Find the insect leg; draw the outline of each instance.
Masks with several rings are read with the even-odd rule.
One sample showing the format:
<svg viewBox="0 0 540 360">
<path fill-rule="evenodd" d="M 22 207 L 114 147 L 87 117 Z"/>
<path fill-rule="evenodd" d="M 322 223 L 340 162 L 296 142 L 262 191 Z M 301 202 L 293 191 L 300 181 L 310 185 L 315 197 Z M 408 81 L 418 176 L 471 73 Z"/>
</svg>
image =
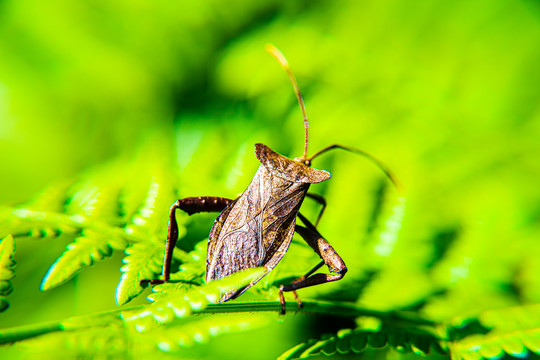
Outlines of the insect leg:
<svg viewBox="0 0 540 360">
<path fill-rule="evenodd" d="M 317 216 L 314 226 L 317 227 L 323 214 L 325 210 L 327 205 L 326 201 L 324 197 L 318 194 L 310 193 L 306 193 L 306 196 L 314 200 L 322 205 L 322 206 Z M 312 274 L 324 265 L 324 261 L 322 261 L 313 268 L 306 274 L 299 278 L 294 281 L 294 283 L 301 281 Z M 302 302 L 295 291 L 293 290 L 293 294 L 295 298 L 298 303 L 299 308 L 303 307 L 302 306 Z M 282 303 L 284 304 L 284 298 Z M 282 295 L 280 292 L 280 297 Z"/>
<path fill-rule="evenodd" d="M 220 212 L 229 204 L 234 200 L 228 198 L 206 196 L 204 197 L 190 197 L 177 200 L 171 207 L 169 213 L 169 218 L 166 247 L 163 264 L 162 279 L 141 280 L 141 286 L 147 283 L 154 284 L 160 284 L 170 280 L 170 269 L 172 261 L 173 252 L 178 238 L 178 225 L 177 225 L 175 213 L 177 209 L 183 210 L 190 215 L 201 212 Z"/>
<path fill-rule="evenodd" d="M 320 204 L 322 205 L 322 206 L 316 219 L 315 224 L 314 222 L 315 227 L 317 227 L 323 214 L 325 210 L 327 205 L 326 201 L 324 197 L 320 195 L 312 193 L 306 193 L 306 196 L 314 200 Z"/>
<path fill-rule="evenodd" d="M 293 284 L 302 281 L 314 273 L 326 263 L 322 261 L 321 261 L 309 271 L 309 272 L 293 281 Z M 298 304 L 298 308 L 302 308 L 303 306 L 302 302 L 297 293 L 294 289 L 290 291 L 292 292 L 294 297 Z M 284 309 L 285 303 L 284 297 L 282 292 L 279 293 L 280 298 L 280 302 L 282 305 L 282 314 L 286 313 Z"/>
<path fill-rule="evenodd" d="M 205 212 L 220 212 L 228 205 L 234 200 L 226 198 L 221 197 L 205 196 L 200 197 L 189 197 L 177 200 L 171 207 L 169 218 L 170 219 L 175 209 L 179 209 L 185 211 L 188 215 L 192 215 L 196 213 Z"/>
<path fill-rule="evenodd" d="M 306 287 L 317 285 L 342 279 L 347 271 L 347 267 L 341 258 L 329 243 L 303 215 L 299 214 L 298 215 L 306 227 L 297 225 L 295 229 L 302 237 L 314 250 L 321 258 L 323 261 L 316 266 L 305 275 L 300 278 L 289 285 L 282 285 L 280 288 L 280 300 L 282 307 L 282 312 L 284 312 L 285 304 L 283 292 L 288 291 L 293 291 Z M 318 273 L 314 274 L 324 263 L 331 272 L 337 275 Z M 298 300 L 296 293 L 294 297 Z M 301 307 L 301 302 L 298 303 Z"/>
</svg>

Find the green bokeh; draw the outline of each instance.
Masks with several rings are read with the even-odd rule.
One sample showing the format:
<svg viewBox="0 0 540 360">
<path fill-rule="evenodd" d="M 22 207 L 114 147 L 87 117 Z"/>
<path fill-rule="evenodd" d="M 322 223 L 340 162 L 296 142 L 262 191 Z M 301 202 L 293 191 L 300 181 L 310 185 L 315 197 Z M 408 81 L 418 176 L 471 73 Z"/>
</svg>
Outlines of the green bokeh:
<svg viewBox="0 0 540 360">
<path fill-rule="evenodd" d="M 284 155 L 300 156 L 304 144 L 301 116 L 285 73 L 263 49 L 271 41 L 285 53 L 301 85 L 310 119 L 310 153 L 332 143 L 359 147 L 384 160 L 405 185 L 407 202 L 400 241 L 389 258 L 376 239 L 366 240 L 365 230 L 380 181 L 380 171 L 354 154 L 336 153 L 314 162 L 314 166 L 332 171 L 331 182 L 315 190 L 326 195 L 329 205 L 320 229 L 336 248 L 351 249 L 344 254 L 352 279 L 359 279 L 369 267 L 384 269 L 359 302 L 369 308 L 385 310 L 409 306 L 439 287 L 451 290 L 422 309 L 423 314 L 437 320 L 470 315 L 487 308 L 539 301 L 540 246 L 536 245 L 540 231 L 540 4 L 533 0 L 415 1 L 394 0 L 282 1 L 65 1 L 3 0 L 0 9 L 0 203 L 11 204 L 29 200 L 48 185 L 74 178 L 83 172 L 119 158 L 131 159 L 150 143 L 159 143 L 163 158 L 178 177 L 178 196 L 215 195 L 234 197 L 245 188 L 258 165 L 252 151 L 254 142 L 263 142 Z M 0 322 L 9 327 L 113 308 L 121 255 L 80 274 L 73 282 L 45 294 L 37 291 L 47 269 L 67 243 L 56 240 L 46 244 L 33 241 L 17 243 L 17 274 L 10 313 L 0 314 Z M 318 320 L 286 319 L 290 324 L 276 324 L 254 331 L 251 338 L 260 339 L 251 351 L 234 351 L 244 343 L 243 334 L 219 338 L 195 355 L 211 357 L 229 345 L 225 358 L 276 356 L 310 336 L 308 327 Z M 519 293 L 505 292 L 505 287 L 519 286 Z M 284 266 L 294 266 L 292 255 L 284 260 Z M 375 251 L 376 257 L 364 255 L 366 248 Z M 194 231 L 207 225 L 194 223 Z"/>
</svg>

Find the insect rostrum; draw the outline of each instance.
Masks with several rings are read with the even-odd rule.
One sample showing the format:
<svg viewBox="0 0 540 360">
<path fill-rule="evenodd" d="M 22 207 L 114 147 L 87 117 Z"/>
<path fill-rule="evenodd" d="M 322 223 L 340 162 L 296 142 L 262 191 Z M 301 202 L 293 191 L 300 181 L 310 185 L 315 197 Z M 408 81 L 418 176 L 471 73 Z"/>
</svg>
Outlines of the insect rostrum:
<svg viewBox="0 0 540 360">
<path fill-rule="evenodd" d="M 168 233 L 163 270 L 163 279 L 145 280 L 155 285 L 169 280 L 172 255 L 178 236 L 178 229 L 175 217 L 176 208 L 191 214 L 202 212 L 221 212 L 210 231 L 206 262 L 206 282 L 217 280 L 239 271 L 255 267 L 265 267 L 265 273 L 246 287 L 235 292 L 221 294 L 220 303 L 237 297 L 271 271 L 283 257 L 289 246 L 295 231 L 310 245 L 323 261 L 306 274 L 292 283 L 280 286 L 280 299 L 283 313 L 285 308 L 284 291 L 294 291 L 298 289 L 341 279 L 347 271 L 345 263 L 328 242 L 307 219 L 300 214 L 299 210 L 311 184 L 327 180 L 331 177 L 327 171 L 310 168 L 312 159 L 329 150 L 340 148 L 360 153 L 371 159 L 393 180 L 390 172 L 378 161 L 366 153 L 337 145 L 328 146 L 311 157 L 307 157 L 308 133 L 308 121 L 302 97 L 295 79 L 284 56 L 270 44 L 267 49 L 280 63 L 287 72 L 294 88 L 304 116 L 305 136 L 304 153 L 302 157 L 290 159 L 279 154 L 262 144 L 255 144 L 255 154 L 261 164 L 248 187 L 238 198 L 233 200 L 219 197 L 191 197 L 178 200 L 170 208 Z M 325 263 L 332 274 L 313 273 Z M 324 203 L 321 197 L 308 194 L 312 198 Z M 295 224 L 298 216 L 305 226 Z"/>
</svg>

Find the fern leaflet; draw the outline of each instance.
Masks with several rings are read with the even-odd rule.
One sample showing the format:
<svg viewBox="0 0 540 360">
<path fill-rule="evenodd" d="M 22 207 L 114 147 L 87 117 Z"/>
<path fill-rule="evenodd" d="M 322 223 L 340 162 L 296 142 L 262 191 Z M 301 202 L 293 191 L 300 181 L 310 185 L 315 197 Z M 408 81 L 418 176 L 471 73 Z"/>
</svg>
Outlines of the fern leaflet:
<svg viewBox="0 0 540 360">
<path fill-rule="evenodd" d="M 205 267 L 206 264 L 204 260 L 206 255 L 206 241 L 201 241 L 196 245 L 195 249 L 188 254 L 184 254 L 180 249 L 175 249 L 175 256 L 181 256 L 183 262 L 180 267 L 179 271 L 171 274 L 171 282 L 164 283 L 153 287 L 153 293 L 147 297 L 149 300 L 155 302 L 162 298 L 167 296 L 168 293 L 175 292 L 181 293 L 187 291 L 194 285 L 201 285 L 204 283 Z"/>
<path fill-rule="evenodd" d="M 144 290 L 140 285 L 140 281 L 144 279 L 153 279 L 161 272 L 161 268 L 163 257 L 163 247 L 153 243 L 137 243 L 125 250 L 127 255 L 123 260 L 124 265 L 121 269 L 122 274 L 121 279 L 117 287 L 115 297 L 118 305 L 123 305 L 138 295 Z"/>
<path fill-rule="evenodd" d="M 529 351 L 540 354 L 540 304 L 534 304 L 486 311 L 479 316 L 478 320 L 484 326 L 492 329 L 486 334 L 475 334 L 449 343 L 449 347 L 453 356 L 457 359 L 474 360 L 498 358 L 502 357 L 505 353 L 513 357 L 522 358 L 529 356 Z"/>
<path fill-rule="evenodd" d="M 7 235 L 0 243 L 0 312 L 6 311 L 9 306 L 9 302 L 6 300 L 6 296 L 12 292 L 13 288 L 11 280 L 14 276 L 14 272 L 15 260 L 14 262 L 13 257 L 15 250 L 15 244 L 14 239 L 12 235 Z"/>
<path fill-rule="evenodd" d="M 325 335 L 318 339 L 312 339 L 304 343 L 297 345 L 280 356 L 278 360 L 304 359 L 311 356 L 323 354 L 326 355 L 332 355 L 336 353 L 345 354 L 352 352 L 359 353 L 368 348 L 379 348 L 390 347 L 399 351 L 411 351 L 417 354 L 424 355 L 432 351 L 441 354 L 445 354 L 445 350 L 441 347 L 440 340 L 429 332 L 412 328 L 408 329 L 392 328 L 386 328 L 379 331 L 368 331 L 362 328 L 355 329 L 342 329 L 334 335 Z"/>
<path fill-rule="evenodd" d="M 163 244 L 166 237 L 166 221 L 168 208 L 174 198 L 174 192 L 170 181 L 167 176 L 163 175 L 158 178 L 154 177 L 150 182 L 146 196 L 141 207 L 133 215 L 125 229 L 126 233 L 140 237 L 145 240 L 130 246 L 126 250 L 126 256 L 123 261 L 126 265 L 122 267 L 122 276 L 117 288 L 115 297 L 118 304 L 123 305 L 141 293 L 145 289 L 139 285 L 141 280 L 154 278 L 160 273 L 164 249 Z M 180 256 L 185 253 L 178 249 L 175 256 Z M 179 226 L 181 234 L 185 233 L 185 227 Z"/>
<path fill-rule="evenodd" d="M 65 230 L 69 231 L 70 228 L 61 226 L 59 227 L 53 223 L 41 223 L 37 221 L 28 222 L 24 217 L 17 216 L 16 209 L 5 208 L 0 216 L 2 224 L 0 228 L 0 235 L 6 231 L 12 233 L 15 237 L 22 235 L 32 237 L 39 237 L 43 238 L 57 236 Z M 66 181 L 47 188 L 39 194 L 32 200 L 18 207 L 18 209 L 29 209 L 40 212 L 45 212 L 60 213 L 64 211 L 64 206 L 68 196 L 66 194 L 71 183 Z"/>
<path fill-rule="evenodd" d="M 184 293 L 172 292 L 163 297 L 158 301 L 145 307 L 141 310 L 123 312 L 124 320 L 132 323 L 139 332 L 143 332 L 160 325 L 166 324 L 171 322 L 176 318 L 182 318 L 189 315 L 195 310 L 203 310 L 208 304 L 216 302 L 220 298 L 221 294 L 237 290 L 245 286 L 259 278 L 266 272 L 266 268 L 255 268 L 236 273 L 226 278 L 217 281 L 213 281 L 202 286 L 193 289 Z"/>
<path fill-rule="evenodd" d="M 268 324 L 275 316 L 262 315 L 255 317 L 249 314 L 213 314 L 215 315 L 199 318 L 195 321 L 191 321 L 185 324 L 170 326 L 158 329 L 152 332 L 152 336 L 156 338 L 156 344 L 159 349 L 165 352 L 172 352 L 177 351 L 181 348 L 207 342 L 213 337 L 225 334 L 250 330 L 261 327 Z"/>
<path fill-rule="evenodd" d="M 117 249 L 124 245 L 122 239 L 118 238 L 113 241 L 108 237 L 93 231 L 89 230 L 83 232 L 83 236 L 76 238 L 74 242 L 68 245 L 65 252 L 61 255 L 49 269 L 41 284 L 41 290 L 45 291 L 64 283 L 86 267 L 92 266 L 93 264 L 111 256 L 113 248 L 110 243 L 114 243 Z"/>
</svg>

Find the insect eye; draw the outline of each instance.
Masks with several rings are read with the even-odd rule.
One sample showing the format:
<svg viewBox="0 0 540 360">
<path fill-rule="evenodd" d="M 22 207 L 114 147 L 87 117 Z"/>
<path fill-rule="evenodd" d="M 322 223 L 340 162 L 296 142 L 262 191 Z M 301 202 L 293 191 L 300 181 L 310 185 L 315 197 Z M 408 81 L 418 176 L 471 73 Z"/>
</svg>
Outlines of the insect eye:
<svg viewBox="0 0 540 360">
<path fill-rule="evenodd" d="M 310 165 L 311 167 L 311 160 L 307 159 L 304 161 L 304 164 L 309 167 Z"/>
</svg>

